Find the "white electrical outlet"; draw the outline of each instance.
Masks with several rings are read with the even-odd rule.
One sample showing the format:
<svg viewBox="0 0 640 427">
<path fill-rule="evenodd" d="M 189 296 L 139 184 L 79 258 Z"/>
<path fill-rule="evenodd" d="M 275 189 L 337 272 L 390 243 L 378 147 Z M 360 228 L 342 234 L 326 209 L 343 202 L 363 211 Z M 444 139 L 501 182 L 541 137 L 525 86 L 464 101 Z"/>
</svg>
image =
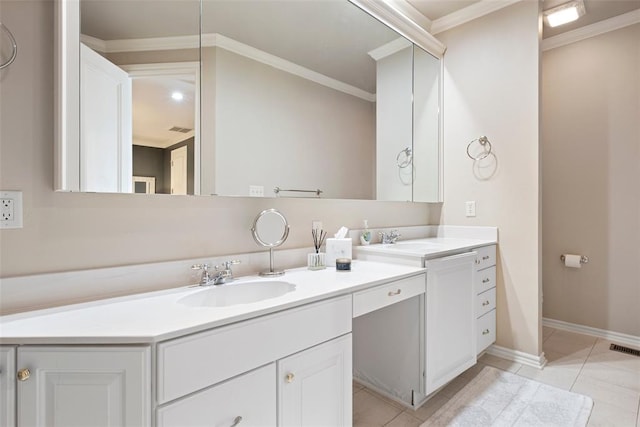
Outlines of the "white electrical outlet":
<svg viewBox="0 0 640 427">
<path fill-rule="evenodd" d="M 322 222 L 317 220 L 313 220 L 312 223 L 312 229 L 315 230 L 321 230 L 322 228 Z"/>
<path fill-rule="evenodd" d="M 253 185 L 249 185 L 249 196 L 252 197 L 264 197 L 264 186 Z"/>
<path fill-rule="evenodd" d="M 466 217 L 475 217 L 476 215 L 476 202 L 474 201 L 466 201 L 465 204 L 465 211 Z"/>
<path fill-rule="evenodd" d="M 0 191 L 0 229 L 22 228 L 22 192 L 18 191 Z"/>
</svg>

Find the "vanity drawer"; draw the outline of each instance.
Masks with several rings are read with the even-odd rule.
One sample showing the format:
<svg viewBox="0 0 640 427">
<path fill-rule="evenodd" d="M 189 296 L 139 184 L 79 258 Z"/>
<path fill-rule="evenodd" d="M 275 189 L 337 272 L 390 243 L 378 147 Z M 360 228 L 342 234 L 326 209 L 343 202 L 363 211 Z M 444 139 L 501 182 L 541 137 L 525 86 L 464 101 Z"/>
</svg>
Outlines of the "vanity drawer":
<svg viewBox="0 0 640 427">
<path fill-rule="evenodd" d="M 157 401 L 161 404 L 207 387 L 330 339 L 351 332 L 352 316 L 352 297 L 348 295 L 248 320 L 160 343 L 157 347 Z"/>
<path fill-rule="evenodd" d="M 496 265 L 496 245 L 491 245 L 473 249 L 477 252 L 476 263 L 475 261 L 476 267 L 478 271 L 486 268 L 492 266 Z"/>
<path fill-rule="evenodd" d="M 357 317 L 395 303 L 400 302 L 418 295 L 425 293 L 426 285 L 426 274 L 420 275 L 395 281 L 391 283 L 379 286 L 359 292 L 353 294 L 353 318 Z"/>
<path fill-rule="evenodd" d="M 475 276 L 476 284 L 475 289 L 477 294 L 484 292 L 496 286 L 496 268 L 497 267 L 493 266 L 476 272 Z"/>
<path fill-rule="evenodd" d="M 476 317 L 480 317 L 492 310 L 496 308 L 496 291 L 495 287 L 476 296 L 476 310 L 475 308 Z"/>
<path fill-rule="evenodd" d="M 493 343 L 495 342 L 496 338 L 496 310 L 493 310 L 480 317 L 477 321 L 477 352 L 478 354 L 483 351 Z"/>
<path fill-rule="evenodd" d="M 157 414 L 157 427 L 222 426 L 231 426 L 239 416 L 243 425 L 276 425 L 276 371 L 275 362 L 263 367 L 229 380 L 221 384 L 192 395 L 158 409 Z"/>
</svg>

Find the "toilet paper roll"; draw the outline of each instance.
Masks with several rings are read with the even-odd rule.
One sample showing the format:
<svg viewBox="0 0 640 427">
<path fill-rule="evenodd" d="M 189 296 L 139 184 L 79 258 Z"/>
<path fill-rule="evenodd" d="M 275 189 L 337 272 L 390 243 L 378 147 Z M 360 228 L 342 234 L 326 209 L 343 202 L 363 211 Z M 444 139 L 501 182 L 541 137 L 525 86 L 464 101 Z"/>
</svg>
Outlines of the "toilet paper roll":
<svg viewBox="0 0 640 427">
<path fill-rule="evenodd" d="M 573 268 L 581 268 L 582 265 L 581 260 L 581 255 L 569 254 L 564 254 L 564 263 L 566 267 Z"/>
</svg>

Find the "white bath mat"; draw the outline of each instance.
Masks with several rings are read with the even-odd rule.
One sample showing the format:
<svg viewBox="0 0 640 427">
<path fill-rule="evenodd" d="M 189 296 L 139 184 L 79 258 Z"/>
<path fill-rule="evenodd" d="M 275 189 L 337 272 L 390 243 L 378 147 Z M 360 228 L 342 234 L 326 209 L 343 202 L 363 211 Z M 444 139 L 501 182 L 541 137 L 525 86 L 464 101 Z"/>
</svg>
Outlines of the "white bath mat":
<svg viewBox="0 0 640 427">
<path fill-rule="evenodd" d="M 451 426 L 531 426 L 557 427 L 586 426 L 593 404 L 591 398 L 534 381 L 490 367 L 485 367 L 479 374 L 424 423 L 420 427 Z"/>
</svg>

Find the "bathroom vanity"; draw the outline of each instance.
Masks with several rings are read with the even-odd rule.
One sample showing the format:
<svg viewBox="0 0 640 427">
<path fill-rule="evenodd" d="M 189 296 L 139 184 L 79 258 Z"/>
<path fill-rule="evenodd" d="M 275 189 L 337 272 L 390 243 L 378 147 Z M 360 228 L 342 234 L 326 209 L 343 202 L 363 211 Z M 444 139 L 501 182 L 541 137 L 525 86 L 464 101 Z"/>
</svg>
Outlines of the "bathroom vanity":
<svg viewBox="0 0 640 427">
<path fill-rule="evenodd" d="M 482 240 L 445 236 L 398 242 L 394 244 L 363 246 L 357 248 L 358 259 L 389 262 L 426 268 L 426 292 L 408 301 L 354 319 L 354 378 L 368 387 L 404 404 L 416 408 L 422 405 L 431 395 L 457 376 L 476 363 L 478 355 L 495 341 L 495 272 L 496 246 L 490 243 L 490 235 L 482 244 Z M 407 349 L 398 353 L 398 348 Z"/>
<path fill-rule="evenodd" d="M 423 268 L 354 261 L 352 272 L 338 272 L 334 269 L 311 271 L 305 269 L 291 270 L 281 279 L 246 278 L 218 287 L 192 287 L 1 317 L 0 383 L 2 387 L 3 425 L 155 425 L 159 426 L 216 425 L 303 425 L 308 424 L 351 425 L 352 323 L 353 312 L 371 310 L 424 291 L 425 277 Z M 400 295 L 389 295 L 388 287 L 401 290 Z M 210 298 L 213 293 L 224 293 L 226 298 Z M 261 293 L 258 284 L 268 291 Z"/>
<path fill-rule="evenodd" d="M 294 269 L 279 279 L 242 278 L 233 283 L 211 288 L 191 287 L 0 317 L 0 401 L 3 425 L 152 425 L 156 426 L 223 425 L 350 425 L 352 421 L 352 372 L 396 372 L 388 380 L 400 380 L 412 387 L 413 402 L 388 392 L 390 396 L 408 405 L 418 406 L 429 393 L 474 363 L 479 341 L 471 339 L 485 314 L 475 310 L 477 291 L 472 281 L 482 264 L 483 245 L 496 242 L 476 240 L 474 245 L 456 248 L 453 256 L 446 250 L 425 259 L 427 267 L 359 260 L 353 262 L 352 271 Z M 394 336 L 393 351 L 361 353 L 362 349 Z M 388 320 L 386 324 L 375 325 L 378 336 L 375 341 L 359 319 Z M 461 350 L 442 343 L 443 338 L 452 343 L 464 342 L 468 348 L 443 363 L 446 351 Z M 388 353 L 410 359 L 399 365 L 386 365 Z M 376 386 L 382 390 L 393 385 L 382 375 Z"/>
</svg>

